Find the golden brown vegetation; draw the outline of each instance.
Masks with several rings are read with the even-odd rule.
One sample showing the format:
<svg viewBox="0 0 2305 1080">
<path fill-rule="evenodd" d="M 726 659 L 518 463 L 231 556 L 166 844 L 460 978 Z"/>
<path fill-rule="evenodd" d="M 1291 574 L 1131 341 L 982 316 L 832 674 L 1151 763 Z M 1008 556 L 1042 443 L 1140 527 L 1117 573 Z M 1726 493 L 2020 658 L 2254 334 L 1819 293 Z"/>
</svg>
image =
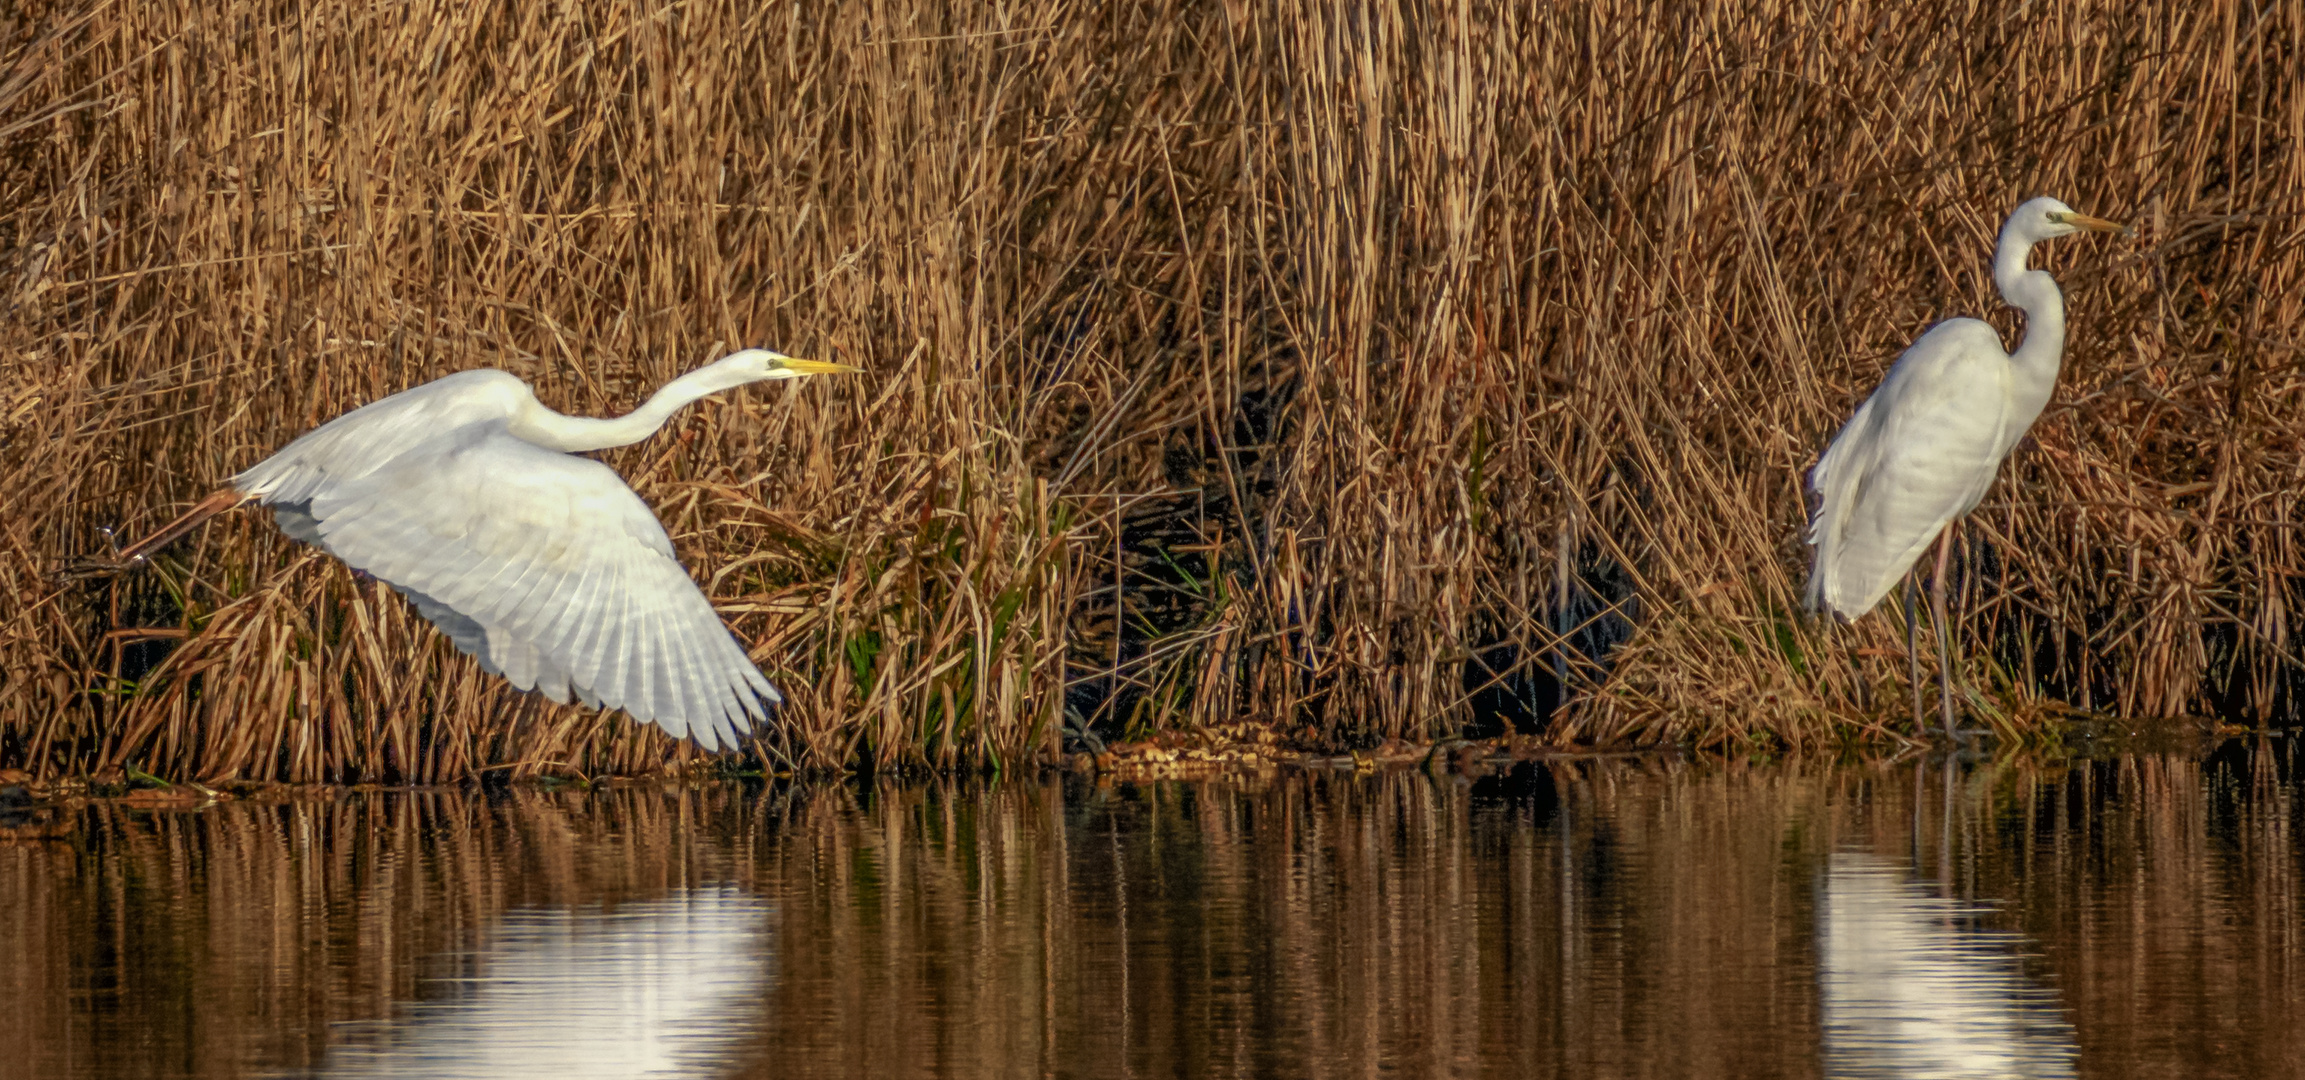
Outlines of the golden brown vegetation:
<svg viewBox="0 0 2305 1080">
<path fill-rule="evenodd" d="M 2234 5 L 1847 5 L 941 4 L 107 3 L 33 0 L 0 11 L 0 342 L 0 757 L 50 772 L 125 764 L 202 777 L 451 779 L 488 768 L 647 771 L 668 754 L 659 736 L 510 692 L 460 658 L 401 604 L 245 515 L 214 526 L 137 579 L 58 593 L 44 575 L 100 545 L 98 527 L 146 528 L 321 419 L 451 370 L 505 367 L 566 411 L 615 413 L 678 371 L 753 342 L 865 365 L 869 378 L 729 395 L 610 460 L 658 510 L 712 596 L 793 701 L 767 755 L 806 768 L 1007 763 L 1048 750 L 1068 717 L 1109 734 L 1246 716 L 1331 745 L 1546 718 L 1564 738 L 1806 743 L 1899 730 L 1904 663 L 1893 617 L 1838 631 L 1797 617 L 1803 471 L 1902 346 L 1938 317 L 1981 313 L 2008 327 L 1985 267 L 2000 215 L 2036 192 L 2139 224 L 2136 237 L 2055 246 L 2075 323 L 2060 394 L 1968 528 L 1960 591 L 1975 710 L 2008 731 L 2036 730 L 2055 701 L 2107 711 L 2287 716 L 2300 665 L 2291 638 L 2301 303 L 2299 11 Z M 1603 667 L 1598 639 L 1631 634 Z"/>
</svg>

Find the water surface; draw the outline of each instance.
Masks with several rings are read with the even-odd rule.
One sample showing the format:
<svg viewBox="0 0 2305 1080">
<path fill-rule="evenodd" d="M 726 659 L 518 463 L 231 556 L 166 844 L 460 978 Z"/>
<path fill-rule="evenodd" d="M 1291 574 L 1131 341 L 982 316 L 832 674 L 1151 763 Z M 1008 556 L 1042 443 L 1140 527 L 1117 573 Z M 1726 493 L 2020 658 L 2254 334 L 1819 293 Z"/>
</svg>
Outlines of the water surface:
<svg viewBox="0 0 2305 1080">
<path fill-rule="evenodd" d="M 2075 761 L 1749 766 L 1634 759 L 1529 762 L 1489 775 L 1289 775 L 1238 783 L 631 787 L 579 792 L 369 792 L 169 810 L 88 804 L 61 838 L 0 840 L 0 1077 L 328 1077 L 1495 1076 L 1500 1077 L 2305 1076 L 2297 782 L 2291 743 L 2274 739 L 2215 751 Z"/>
</svg>

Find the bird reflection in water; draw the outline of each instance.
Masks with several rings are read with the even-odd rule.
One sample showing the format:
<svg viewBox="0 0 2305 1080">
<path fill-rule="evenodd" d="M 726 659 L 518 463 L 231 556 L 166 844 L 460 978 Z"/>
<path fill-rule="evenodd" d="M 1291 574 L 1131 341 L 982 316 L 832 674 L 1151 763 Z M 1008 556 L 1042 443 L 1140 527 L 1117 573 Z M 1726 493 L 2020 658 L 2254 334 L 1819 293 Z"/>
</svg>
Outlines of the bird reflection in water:
<svg viewBox="0 0 2305 1080">
<path fill-rule="evenodd" d="M 662 1077 L 722 1074 L 755 1025 L 745 1023 L 766 993 L 771 975 L 769 903 L 733 887 L 678 890 L 670 899 L 599 907 L 521 910 L 506 914 L 485 950 L 463 967 L 472 974 L 430 984 L 445 991 L 440 998 L 412 1005 L 390 1020 L 339 1025 L 324 1063 L 310 1075 L 332 1078 L 421 1076 L 446 1080 L 549 1076 L 557 1078 Z"/>
<path fill-rule="evenodd" d="M 1844 851 L 1830 856 L 1819 920 L 1825 1076 L 1832 1077 L 2050 1078 L 2075 1076 L 2076 1038 L 2054 992 L 2033 982 L 2023 968 L 2020 936 L 1978 928 L 1982 909 L 1934 895 L 1926 886 L 1910 880 L 1905 866 L 1868 854 Z"/>
</svg>

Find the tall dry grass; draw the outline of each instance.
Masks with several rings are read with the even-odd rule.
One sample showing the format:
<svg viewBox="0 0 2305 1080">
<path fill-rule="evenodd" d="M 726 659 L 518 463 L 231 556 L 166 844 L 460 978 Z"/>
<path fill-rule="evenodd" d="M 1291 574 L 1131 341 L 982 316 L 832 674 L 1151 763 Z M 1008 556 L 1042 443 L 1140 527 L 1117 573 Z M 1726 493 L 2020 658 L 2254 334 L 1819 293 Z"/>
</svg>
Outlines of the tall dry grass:
<svg viewBox="0 0 2305 1080">
<path fill-rule="evenodd" d="M 1893 617 L 1838 630 L 1798 617 L 1802 473 L 1902 346 L 1938 317 L 1980 313 L 2010 328 L 1985 268 L 2001 214 L 2035 192 L 2139 223 L 2136 237 L 2052 245 L 2074 320 L 2060 394 L 1964 532 L 1961 639 L 1976 711 L 2008 731 L 2039 730 L 2050 707 L 2288 717 L 2301 665 L 2288 631 L 2296 550 L 2301 102 L 2294 6 L 2089 4 L 2019 10 L 1919 5 L 906 4 L 136 4 L 34 0 L 0 13 L 0 591 L 0 755 L 51 771 L 122 764 L 208 777 L 448 779 L 488 768 L 648 771 L 672 754 L 655 735 L 506 692 L 389 599 L 247 515 L 213 527 L 142 578 L 54 595 L 46 572 L 197 497 L 300 431 L 353 405 L 456 369 L 506 367 L 565 410 L 609 413 L 732 345 L 764 343 L 868 366 L 869 378 L 736 394 L 695 408 L 655 441 L 607 456 L 663 515 L 688 562 L 793 702 L 763 756 L 805 768 L 1011 762 L 1053 749 L 1066 723 L 1111 734 L 1245 716 L 1332 744 L 1509 720 L 1579 739 L 1801 744 L 1900 731 L 1905 660 Z"/>
</svg>

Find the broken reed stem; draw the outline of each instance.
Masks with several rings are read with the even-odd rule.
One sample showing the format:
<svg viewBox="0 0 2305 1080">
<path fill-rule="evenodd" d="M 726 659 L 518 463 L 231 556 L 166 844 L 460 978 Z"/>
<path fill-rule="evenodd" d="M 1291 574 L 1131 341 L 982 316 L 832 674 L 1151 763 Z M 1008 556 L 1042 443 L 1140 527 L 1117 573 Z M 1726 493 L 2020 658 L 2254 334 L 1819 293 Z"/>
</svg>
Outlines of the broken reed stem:
<svg viewBox="0 0 2305 1080">
<path fill-rule="evenodd" d="M 1832 634 L 1800 615 L 1802 478 L 1815 453 L 1920 329 L 1956 313 L 2014 328 L 1986 273 L 1993 231 L 2011 205 L 2037 192 L 2139 223 L 2135 239 L 2069 243 L 2041 256 L 2065 283 L 2074 326 L 2059 395 L 1971 522 L 1961 643 L 2003 730 L 2041 730 L 2051 702 L 2126 712 L 2288 716 L 2301 665 L 2287 631 L 2297 552 L 2300 131 L 2296 12 L 2108 3 L 2021 13 L 1881 3 L 1850 8 L 1329 4 L 1061 6 L 686 4 L 124 5 L 32 0 L 0 21 L 0 588 L 21 601 L 0 623 L 0 760 L 53 773 L 130 762 L 166 776 L 440 781 L 491 769 L 645 772 L 694 766 L 653 731 L 515 694 L 461 658 L 395 598 L 282 540 L 257 513 L 230 514 L 138 576 L 40 604 L 55 566 L 99 552 L 101 527 L 148 528 L 303 430 L 361 403 L 458 369 L 504 367 L 567 412 L 617 413 L 678 372 L 750 343 L 864 365 L 868 379 L 737 393 L 696 406 L 651 443 L 605 455 L 662 515 L 685 560 L 792 703 L 759 750 L 770 767 L 1003 767 L 1050 753 L 1068 723 L 1114 735 L 1246 717 L 1330 745 L 1550 718 L 1559 738 L 1798 746 L 1902 728 L 1904 666 L 1893 618 Z"/>
</svg>

